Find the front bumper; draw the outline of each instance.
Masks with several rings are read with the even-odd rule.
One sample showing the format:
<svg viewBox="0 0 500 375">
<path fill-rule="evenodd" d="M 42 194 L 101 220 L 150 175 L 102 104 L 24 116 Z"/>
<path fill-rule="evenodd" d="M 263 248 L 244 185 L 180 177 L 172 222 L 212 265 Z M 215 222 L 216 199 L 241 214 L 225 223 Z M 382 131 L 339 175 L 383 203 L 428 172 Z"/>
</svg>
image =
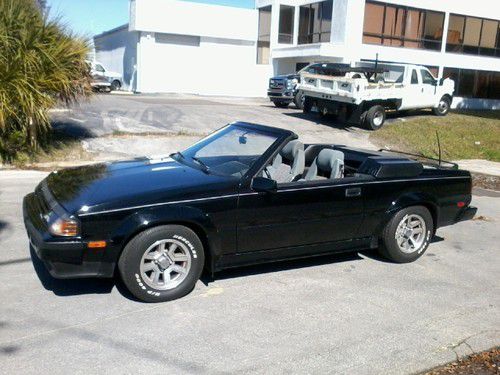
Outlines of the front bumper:
<svg viewBox="0 0 500 375">
<path fill-rule="evenodd" d="M 113 264 L 102 262 L 98 260 L 103 254 L 92 253 L 85 242 L 80 239 L 72 240 L 65 240 L 52 238 L 48 232 L 41 226 L 39 220 L 36 220 L 36 205 L 34 192 L 24 197 L 23 204 L 23 216 L 25 225 L 30 243 L 37 257 L 42 260 L 49 273 L 55 278 L 64 279 L 75 278 L 98 277 L 112 277 L 114 272 L 114 268 Z"/>
<path fill-rule="evenodd" d="M 477 212 L 477 208 L 472 206 L 469 206 L 465 208 L 459 213 L 456 221 L 458 222 L 463 221 L 471 220 L 475 216 Z"/>
<path fill-rule="evenodd" d="M 280 90 L 272 89 L 268 89 L 267 94 L 270 100 L 272 101 L 277 100 L 282 101 L 286 101 L 290 102 L 293 101 L 294 97 L 294 91 L 292 90 L 286 90 L 278 89 Z"/>
</svg>

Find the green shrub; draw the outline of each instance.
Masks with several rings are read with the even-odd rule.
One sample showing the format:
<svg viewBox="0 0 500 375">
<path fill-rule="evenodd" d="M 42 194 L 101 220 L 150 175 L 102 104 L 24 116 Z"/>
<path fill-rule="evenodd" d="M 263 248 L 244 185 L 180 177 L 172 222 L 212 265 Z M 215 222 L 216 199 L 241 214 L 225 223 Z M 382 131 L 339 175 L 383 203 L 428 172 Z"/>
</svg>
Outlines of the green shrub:
<svg viewBox="0 0 500 375">
<path fill-rule="evenodd" d="M 91 91 L 89 70 L 85 60 L 88 50 L 87 42 L 68 31 L 58 19 L 48 19 L 41 13 L 34 0 L 0 0 L 0 158 L 9 163 L 20 153 L 32 153 L 42 144 L 48 140 L 47 136 L 51 129 L 48 110 L 61 101 L 67 104 L 77 101 L 80 97 L 90 95 Z"/>
</svg>

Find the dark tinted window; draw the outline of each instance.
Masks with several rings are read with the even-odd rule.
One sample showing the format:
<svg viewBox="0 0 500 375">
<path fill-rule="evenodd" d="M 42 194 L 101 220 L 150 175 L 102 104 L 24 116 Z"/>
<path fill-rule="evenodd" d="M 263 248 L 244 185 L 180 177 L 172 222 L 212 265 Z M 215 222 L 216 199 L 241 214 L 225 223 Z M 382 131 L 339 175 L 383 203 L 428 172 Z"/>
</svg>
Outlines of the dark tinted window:
<svg viewBox="0 0 500 375">
<path fill-rule="evenodd" d="M 473 98 L 500 99 L 500 72 L 485 71 L 451 68 L 445 68 L 443 76 L 455 80 L 455 95 L 460 97 Z"/>
<path fill-rule="evenodd" d="M 300 7 L 299 20 L 299 35 L 298 40 L 299 44 L 303 44 L 325 42 L 330 42 L 332 18 L 333 4 L 332 0 L 324 1 L 306 5 Z"/>
<path fill-rule="evenodd" d="M 278 40 L 279 43 L 290 44 L 293 42 L 294 15 L 295 8 L 291 6 L 281 5 L 280 6 L 279 33 Z"/>
<path fill-rule="evenodd" d="M 422 78 L 422 83 L 425 84 L 434 84 L 435 82 L 435 78 L 426 70 L 422 69 L 420 70 Z"/>
<path fill-rule="evenodd" d="M 500 25 L 499 21 L 474 17 L 451 14 L 449 21 L 447 43 L 446 48 L 447 52 L 485 55 L 488 56 L 500 56 L 500 32 L 499 34 Z"/>
<path fill-rule="evenodd" d="M 440 50 L 441 46 L 442 34 L 444 19 L 444 13 L 409 7 L 370 1 L 366 1 L 365 10 L 363 34 L 363 43 L 374 44 L 378 44 L 391 46 L 423 49 Z"/>
<path fill-rule="evenodd" d="M 417 72 L 414 68 L 412 71 L 411 80 L 411 84 L 418 84 L 418 81 Z"/>
<path fill-rule="evenodd" d="M 270 44 L 271 15 L 271 6 L 267 6 L 259 9 L 259 21 L 258 30 L 257 53 L 257 64 L 269 64 Z"/>
</svg>

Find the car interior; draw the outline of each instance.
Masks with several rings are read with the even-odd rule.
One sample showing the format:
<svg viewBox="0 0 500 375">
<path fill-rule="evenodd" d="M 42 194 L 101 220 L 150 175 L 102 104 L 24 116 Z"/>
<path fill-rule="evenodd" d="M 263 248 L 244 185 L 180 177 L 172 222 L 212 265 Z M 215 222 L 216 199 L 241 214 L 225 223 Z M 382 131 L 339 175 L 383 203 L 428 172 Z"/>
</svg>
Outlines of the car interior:
<svg viewBox="0 0 500 375">
<path fill-rule="evenodd" d="M 371 152 L 339 145 L 316 144 L 310 145 L 305 145 L 299 140 L 292 140 L 283 147 L 263 170 L 261 176 L 275 180 L 279 184 L 300 183 L 306 183 L 310 181 L 343 179 L 348 178 L 370 179 L 377 178 L 394 178 L 411 177 L 419 175 L 423 169 L 422 164 L 413 160 L 375 151 Z"/>
<path fill-rule="evenodd" d="M 333 149 L 333 146 L 325 145 L 308 145 L 306 148 L 300 140 L 293 140 L 285 145 L 272 160 L 268 166 L 263 171 L 263 176 L 270 178 L 280 183 L 300 182 L 316 180 L 336 179 L 344 177 L 345 170 L 344 159 L 344 152 Z"/>
</svg>

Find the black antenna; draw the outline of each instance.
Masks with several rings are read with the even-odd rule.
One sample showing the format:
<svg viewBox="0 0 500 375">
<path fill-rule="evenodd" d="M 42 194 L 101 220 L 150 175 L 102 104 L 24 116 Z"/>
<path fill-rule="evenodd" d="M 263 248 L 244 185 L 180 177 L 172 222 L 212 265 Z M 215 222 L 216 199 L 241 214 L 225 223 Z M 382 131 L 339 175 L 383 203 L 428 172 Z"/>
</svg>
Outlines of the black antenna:
<svg viewBox="0 0 500 375">
<path fill-rule="evenodd" d="M 441 148 L 439 135 L 437 130 L 436 129 L 436 133 L 438 148 L 438 155 L 439 163 L 439 167 L 441 167 Z"/>
</svg>

